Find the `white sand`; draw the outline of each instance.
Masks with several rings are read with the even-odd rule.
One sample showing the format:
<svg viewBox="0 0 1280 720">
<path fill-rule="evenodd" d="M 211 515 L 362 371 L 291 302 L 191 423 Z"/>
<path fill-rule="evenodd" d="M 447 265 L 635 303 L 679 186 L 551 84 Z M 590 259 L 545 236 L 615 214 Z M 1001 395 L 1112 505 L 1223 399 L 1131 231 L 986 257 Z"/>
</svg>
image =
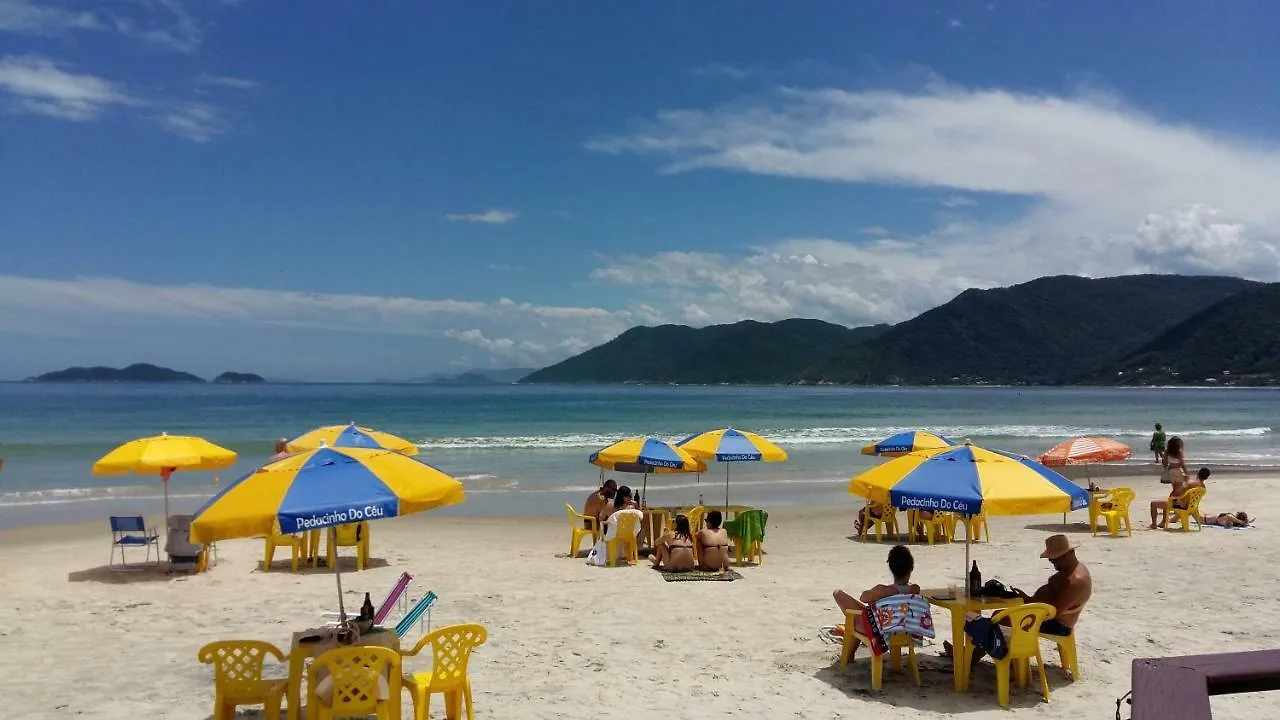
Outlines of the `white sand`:
<svg viewBox="0 0 1280 720">
<path fill-rule="evenodd" d="M 842 678 L 833 667 L 839 650 L 819 638 L 818 627 L 839 622 L 830 594 L 836 586 L 858 591 L 884 579 L 887 547 L 849 541 L 855 501 L 845 507 L 772 512 L 763 567 L 746 567 L 742 582 L 667 583 L 644 566 L 601 570 L 564 557 L 568 536 L 564 518 L 483 520 L 418 516 L 373 525 L 374 570 L 344 574 L 350 606 L 357 606 L 365 590 L 380 598 L 402 569 L 417 574 L 416 592 L 432 588 L 442 597 L 434 613 L 435 623 L 480 622 L 488 628 L 491 640 L 472 661 L 477 716 L 493 718 L 901 718 L 963 713 L 973 718 L 1009 716 L 997 707 L 990 667 L 979 671 L 968 694 L 952 693 L 948 661 L 935 658 L 950 621 L 939 611 L 939 639 L 923 652 L 924 688 L 915 689 L 904 675 L 888 674 L 881 694 L 871 694 L 865 654 Z M 0 696 L 6 699 L 3 718 L 208 718 L 212 709 L 212 674 L 195 660 L 198 647 L 213 639 L 255 637 L 286 646 L 291 632 L 313 626 L 320 612 L 336 606 L 333 576 L 325 571 L 257 571 L 261 541 L 221 542 L 221 563 L 210 572 L 193 578 L 105 571 L 109 540 L 103 524 L 0 533 Z M 1113 718 L 1116 698 L 1128 690 L 1132 658 L 1280 647 L 1276 529 L 1280 522 L 1277 478 L 1234 476 L 1212 482 L 1205 504 L 1211 511 L 1244 509 L 1263 518 L 1257 530 L 1184 533 L 1146 531 L 1146 503 L 1163 492 L 1153 479 L 1129 479 L 1139 492 L 1134 537 L 1115 539 L 1073 531 L 1096 588 L 1077 633 L 1084 680 L 1071 684 L 1057 668 L 1056 652 L 1045 646 L 1054 698 L 1047 706 L 1030 690 L 1013 696 L 1017 716 Z M 1050 573 L 1038 556 L 1045 536 L 1058 529 L 1059 517 L 993 519 L 994 543 L 974 547 L 983 574 L 1031 589 Z M 917 582 L 934 587 L 962 580 L 963 546 L 914 546 Z M 1280 695 L 1215 697 L 1214 706 L 1225 715 L 1277 716 Z"/>
</svg>

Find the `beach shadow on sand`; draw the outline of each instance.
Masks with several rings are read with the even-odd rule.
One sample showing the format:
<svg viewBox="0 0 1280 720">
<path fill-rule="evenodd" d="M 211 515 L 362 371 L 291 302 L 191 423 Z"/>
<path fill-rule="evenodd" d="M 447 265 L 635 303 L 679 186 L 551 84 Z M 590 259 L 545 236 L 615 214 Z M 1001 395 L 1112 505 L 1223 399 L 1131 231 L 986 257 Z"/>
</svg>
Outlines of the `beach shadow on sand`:
<svg viewBox="0 0 1280 720">
<path fill-rule="evenodd" d="M 1086 522 L 1075 522 L 1066 524 L 1060 523 L 1043 523 L 1027 525 L 1024 529 L 1046 532 L 1053 534 L 1091 534 L 1092 531 Z"/>
<path fill-rule="evenodd" d="M 313 566 L 308 563 L 300 563 L 296 571 L 291 569 L 291 561 L 287 559 L 273 561 L 269 568 L 268 573 L 279 573 L 299 575 L 309 575 L 318 574 L 333 575 L 334 571 L 323 559 L 319 566 Z M 339 556 L 338 561 L 339 570 L 344 574 L 357 572 L 356 565 L 356 558 Z M 386 559 L 371 557 L 366 560 L 364 570 L 375 569 L 389 567 L 390 563 Z M 263 572 L 261 561 L 256 561 L 251 567 L 251 572 Z"/>
<path fill-rule="evenodd" d="M 88 569 L 69 572 L 67 578 L 69 582 L 93 582 L 105 584 L 128 584 L 148 582 L 168 582 L 185 580 L 191 577 L 191 573 L 181 572 L 170 572 L 167 561 L 157 565 L 148 565 L 132 566 L 126 570 L 117 569 L 119 565 L 114 568 L 104 565 Z"/>
<path fill-rule="evenodd" d="M 893 670 L 886 659 L 881 691 L 873 691 L 870 687 L 870 659 L 864 655 L 858 656 L 849 666 L 847 673 L 841 673 L 838 659 L 831 665 L 819 669 L 813 676 L 849 696 L 897 707 L 903 706 L 940 713 L 958 714 L 999 709 L 995 685 L 995 668 L 989 663 L 981 663 L 970 679 L 970 689 L 964 693 L 954 692 L 952 666 L 949 658 L 918 652 L 917 657 L 922 683 L 920 687 L 915 687 L 904 661 L 902 670 Z M 1031 681 L 1027 688 L 1011 687 L 1010 709 L 1032 708 L 1044 703 L 1039 690 L 1038 672 L 1033 671 Z M 1051 665 L 1046 668 L 1051 693 L 1072 683 L 1057 666 Z"/>
</svg>

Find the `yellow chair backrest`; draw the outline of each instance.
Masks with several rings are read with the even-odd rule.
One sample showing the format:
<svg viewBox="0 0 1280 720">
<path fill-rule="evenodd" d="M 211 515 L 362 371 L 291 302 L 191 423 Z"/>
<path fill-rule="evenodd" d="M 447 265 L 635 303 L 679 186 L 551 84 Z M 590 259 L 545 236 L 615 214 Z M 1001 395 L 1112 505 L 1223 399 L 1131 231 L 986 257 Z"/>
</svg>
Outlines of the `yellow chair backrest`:
<svg viewBox="0 0 1280 720">
<path fill-rule="evenodd" d="M 707 511 L 705 506 L 699 505 L 689 510 L 685 514 L 689 521 L 691 532 L 695 534 L 699 532 L 703 519 Z"/>
<path fill-rule="evenodd" d="M 637 516 L 632 513 L 624 513 L 617 520 L 617 526 L 614 530 L 614 538 L 619 539 L 630 539 L 635 537 L 637 532 Z"/>
<path fill-rule="evenodd" d="M 325 652 L 314 660 L 308 674 L 309 693 L 315 693 L 322 682 L 319 674 L 322 669 L 328 672 L 329 688 L 328 706 L 335 716 L 375 714 L 378 702 L 398 698 L 401 691 L 400 656 L 395 650 L 377 646 L 340 647 Z M 381 697 L 380 686 L 386 682 L 386 697 Z"/>
<path fill-rule="evenodd" d="M 359 538 L 363 536 L 364 529 L 361 527 L 366 523 L 352 523 L 348 524 L 340 525 L 335 528 L 336 538 L 336 544 L 342 546 L 351 546 L 355 545 L 359 542 Z"/>
<path fill-rule="evenodd" d="M 1179 498 L 1175 498 L 1184 510 L 1195 516 L 1199 516 L 1199 506 L 1200 502 L 1207 492 L 1207 489 L 1202 487 L 1196 487 L 1188 490 Z"/>
<path fill-rule="evenodd" d="M 992 623 L 998 623 L 1008 617 L 1012 631 L 1009 640 L 1009 658 L 1034 657 L 1039 651 L 1039 635 L 1041 623 L 1057 614 L 1055 608 L 1047 603 L 1031 603 L 1002 610 L 991 617 Z"/>
<path fill-rule="evenodd" d="M 229 696 L 252 694 L 260 688 L 262 680 L 264 662 L 269 655 L 281 662 L 285 661 L 283 653 L 271 643 L 253 640 L 226 640 L 208 643 L 198 651 L 198 662 L 214 665 L 215 680 L 218 687 Z"/>
<path fill-rule="evenodd" d="M 590 522 L 593 526 L 597 520 L 597 518 L 578 512 L 573 506 L 566 502 L 566 506 L 571 526 L 580 527 L 580 523 L 585 520 Z"/>
<path fill-rule="evenodd" d="M 487 630 L 480 624 L 458 624 L 437 629 L 419 641 L 419 647 L 429 643 L 432 648 L 433 665 L 430 687 L 434 689 L 439 687 L 462 683 L 466 680 L 469 661 L 472 651 L 487 640 Z"/>
<path fill-rule="evenodd" d="M 1132 489 L 1125 487 L 1113 489 L 1109 492 L 1106 500 L 1112 504 L 1111 510 L 1123 514 L 1127 514 L 1129 506 L 1136 497 L 1136 493 Z"/>
</svg>

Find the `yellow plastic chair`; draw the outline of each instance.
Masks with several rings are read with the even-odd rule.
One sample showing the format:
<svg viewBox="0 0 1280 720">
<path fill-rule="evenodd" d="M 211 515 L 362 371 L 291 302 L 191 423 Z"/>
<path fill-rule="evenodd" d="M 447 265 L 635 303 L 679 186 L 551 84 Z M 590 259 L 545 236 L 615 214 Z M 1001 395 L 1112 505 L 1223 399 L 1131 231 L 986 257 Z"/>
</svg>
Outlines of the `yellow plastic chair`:
<svg viewBox="0 0 1280 720">
<path fill-rule="evenodd" d="M 933 545 L 935 533 L 941 541 L 949 542 L 953 536 L 955 519 L 948 513 L 939 511 L 933 513 L 932 518 L 927 520 L 920 517 L 919 511 L 913 509 L 909 514 L 908 523 L 913 540 L 916 536 L 918 530 L 924 532 L 929 545 Z"/>
<path fill-rule="evenodd" d="M 1044 603 L 1030 603 L 1000 611 L 990 618 L 996 625 L 1007 618 L 1013 631 L 1008 640 L 1008 654 L 999 660 L 993 659 L 996 668 L 998 701 L 1003 708 L 1009 706 L 1010 688 L 1010 667 L 1015 670 L 1019 687 L 1024 687 L 1029 679 L 1031 659 L 1036 661 L 1043 697 L 1046 702 L 1050 702 L 1050 693 L 1044 663 L 1040 653 L 1039 637 L 1041 623 L 1055 615 L 1055 607 Z M 974 645 L 971 641 L 965 643 L 965 652 L 961 667 L 964 673 L 963 688 L 967 690 L 969 681 L 968 676 L 974 652 Z"/>
<path fill-rule="evenodd" d="M 265 717 L 269 720 L 279 720 L 281 700 L 286 688 L 287 680 L 264 680 L 262 676 L 265 661 L 268 656 L 283 664 L 287 659 L 276 646 L 266 642 L 251 640 L 227 640 L 208 643 L 198 651 L 198 662 L 214 665 L 215 678 L 215 695 L 213 720 L 231 720 L 236 716 L 236 706 L 263 704 Z"/>
<path fill-rule="evenodd" d="M 1199 506 L 1200 502 L 1207 492 L 1206 488 L 1196 487 L 1188 490 L 1182 495 L 1176 498 L 1171 498 L 1168 502 L 1168 515 L 1171 522 L 1176 520 L 1182 524 L 1184 532 L 1190 532 L 1190 521 L 1195 519 L 1197 531 L 1201 530 Z M 1175 507 L 1175 503 L 1180 503 L 1182 508 Z"/>
<path fill-rule="evenodd" d="M 977 515 L 971 516 L 964 518 L 966 533 L 966 538 L 974 542 L 984 541 L 991 542 L 989 527 L 986 514 L 984 512 Z M 954 524 L 951 528 L 952 537 L 954 538 Z"/>
<path fill-rule="evenodd" d="M 290 548 L 291 556 L 290 566 L 292 571 L 297 571 L 300 558 L 305 558 L 306 552 L 306 535 L 278 534 L 264 536 L 265 551 L 262 570 L 268 571 L 273 561 L 276 548 L 286 546 Z"/>
<path fill-rule="evenodd" d="M 867 504 L 868 511 L 863 514 L 863 520 L 861 539 L 865 542 L 874 527 L 877 543 L 882 542 L 882 534 L 888 534 L 892 537 L 898 534 L 897 514 L 895 508 L 885 505 L 879 506 L 881 515 L 878 517 L 874 516 L 869 512 L 870 504 Z"/>
<path fill-rule="evenodd" d="M 430 671 L 403 675 L 403 685 L 412 697 L 415 720 L 426 720 L 429 715 L 430 695 L 438 693 L 445 695 L 446 717 L 458 720 L 460 706 L 464 704 L 468 720 L 474 718 L 471 686 L 468 671 L 468 665 L 472 650 L 487 641 L 487 630 L 479 624 L 460 624 L 440 628 L 421 638 L 413 650 L 403 653 L 404 658 L 418 655 L 427 645 L 431 646 L 433 663 Z"/>
<path fill-rule="evenodd" d="M 330 720 L 334 718 L 361 717 L 376 714 L 378 720 L 398 720 L 401 716 L 400 698 L 402 687 L 400 654 L 394 650 L 378 646 L 339 647 L 325 652 L 314 660 L 308 672 L 307 705 L 307 720 Z"/>
<path fill-rule="evenodd" d="M 908 666 L 911 671 L 914 685 L 921 686 L 921 678 L 915 651 L 915 644 L 911 636 L 903 633 L 893 633 L 886 638 L 888 645 L 885 654 L 890 655 L 892 668 L 898 671 L 901 667 L 901 651 L 905 649 L 908 654 Z M 860 640 L 863 645 L 869 649 L 871 645 L 870 639 L 856 630 L 856 618 L 861 614 L 861 610 L 850 610 L 845 612 L 845 621 L 840 662 L 840 669 L 842 673 L 846 672 L 848 665 L 853 659 L 852 643 L 854 639 Z M 884 655 L 871 654 L 871 686 L 873 690 L 880 690 L 882 685 Z"/>
<path fill-rule="evenodd" d="M 367 563 L 370 545 L 369 532 L 369 524 L 365 522 L 340 525 L 330 529 L 329 540 L 327 547 L 327 560 L 329 568 L 336 567 L 338 547 L 355 547 L 357 551 L 356 571 L 362 571 Z"/>
<path fill-rule="evenodd" d="M 632 514 L 625 514 L 617 519 L 617 526 L 614 530 L 614 539 L 606 541 L 606 545 L 608 556 L 608 564 L 612 566 L 616 565 L 619 544 L 627 552 L 627 560 L 629 564 L 637 563 L 639 558 L 638 547 L 639 543 L 637 531 L 637 517 Z"/>
<path fill-rule="evenodd" d="M 1071 633 L 1065 636 L 1043 633 L 1039 635 L 1040 639 L 1054 643 L 1057 647 L 1060 660 L 1060 665 L 1065 672 L 1070 675 L 1073 681 L 1077 681 L 1081 679 L 1076 648 L 1074 628 L 1073 627 Z"/>
<path fill-rule="evenodd" d="M 1132 528 L 1129 510 L 1131 502 L 1136 498 L 1136 494 L 1132 489 L 1125 487 L 1113 489 L 1102 501 L 1096 512 L 1096 519 L 1093 523 L 1093 535 L 1096 536 L 1098 531 L 1097 523 L 1100 521 L 1105 523 L 1110 535 L 1114 537 L 1119 536 L 1122 525 L 1130 537 L 1132 533 Z M 1105 503 L 1110 507 L 1101 507 Z"/>
<path fill-rule="evenodd" d="M 588 536 L 592 538 L 593 543 L 598 540 L 599 535 L 598 524 L 598 518 L 587 515 L 576 511 L 570 504 L 566 503 L 572 533 L 569 557 L 576 557 L 582 539 Z M 587 525 L 582 524 L 585 520 Z"/>
</svg>

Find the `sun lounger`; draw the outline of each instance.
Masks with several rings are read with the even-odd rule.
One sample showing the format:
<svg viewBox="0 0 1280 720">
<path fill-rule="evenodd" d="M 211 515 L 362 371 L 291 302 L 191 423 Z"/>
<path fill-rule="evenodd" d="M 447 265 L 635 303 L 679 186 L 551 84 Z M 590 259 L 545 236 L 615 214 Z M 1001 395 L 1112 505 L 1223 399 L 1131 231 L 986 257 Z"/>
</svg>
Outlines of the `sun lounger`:
<svg viewBox="0 0 1280 720">
<path fill-rule="evenodd" d="M 397 637 L 403 639 L 414 625 L 418 623 L 420 635 L 422 632 L 422 625 L 425 614 L 426 631 L 430 633 L 430 609 L 438 598 L 434 591 L 428 591 L 404 616 L 395 627 Z"/>
<path fill-rule="evenodd" d="M 126 561 L 124 552 L 126 547 L 144 547 L 146 551 L 145 561 L 149 563 L 152 547 L 156 549 L 156 564 L 160 562 L 158 536 L 154 529 L 146 529 L 144 518 L 140 516 L 110 516 L 109 520 L 112 534 L 112 542 L 109 568 L 113 570 L 137 570 L 142 568 L 129 566 Z M 115 565 L 115 555 L 118 548 L 121 559 L 119 565 Z"/>
<path fill-rule="evenodd" d="M 407 591 L 414 578 L 412 574 L 404 571 L 386 597 L 376 609 L 373 618 L 375 625 L 381 625 L 397 605 L 407 608 Z M 325 612 L 322 616 L 336 619 L 326 623 L 325 627 L 335 627 L 340 624 L 341 612 Z M 348 620 L 355 619 L 359 614 L 349 612 L 345 615 Z"/>
</svg>

